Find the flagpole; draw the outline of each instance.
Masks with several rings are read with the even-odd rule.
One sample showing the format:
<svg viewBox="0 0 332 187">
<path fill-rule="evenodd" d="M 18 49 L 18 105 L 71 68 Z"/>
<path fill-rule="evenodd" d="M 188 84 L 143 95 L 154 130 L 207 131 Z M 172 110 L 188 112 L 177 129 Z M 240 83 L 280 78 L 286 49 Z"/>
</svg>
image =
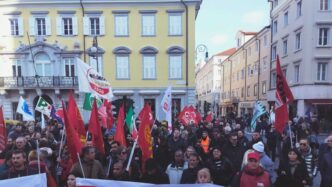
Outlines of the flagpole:
<svg viewBox="0 0 332 187">
<path fill-rule="evenodd" d="M 37 152 L 38 166 L 38 173 L 40 174 L 41 173 L 40 162 L 40 152 L 39 145 L 39 141 L 38 140 L 36 141 L 37 147 Z"/>
<path fill-rule="evenodd" d="M 106 175 L 108 178 L 109 175 L 112 162 L 112 157 L 110 153 L 109 163 Z"/>
<path fill-rule="evenodd" d="M 131 150 L 128 162 L 126 169 L 126 171 L 129 171 L 129 168 L 133 157 L 135 148 L 137 143 L 137 137 L 134 142 L 133 146 Z"/>
<path fill-rule="evenodd" d="M 80 166 L 83 176 L 83 178 L 86 178 L 84 172 L 81 161 L 79 154 L 78 152 L 77 155 L 79 162 Z"/>
<path fill-rule="evenodd" d="M 290 140 L 291 145 L 291 149 L 293 149 L 293 145 L 292 136 L 292 132 L 291 127 L 289 122 L 288 124 L 289 128 Z"/>
</svg>

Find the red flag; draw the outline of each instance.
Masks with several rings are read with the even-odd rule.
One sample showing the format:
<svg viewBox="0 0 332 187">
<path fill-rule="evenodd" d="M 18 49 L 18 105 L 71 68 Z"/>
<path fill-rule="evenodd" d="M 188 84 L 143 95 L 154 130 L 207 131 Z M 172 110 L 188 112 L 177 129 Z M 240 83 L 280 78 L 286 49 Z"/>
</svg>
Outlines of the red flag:
<svg viewBox="0 0 332 187">
<path fill-rule="evenodd" d="M 196 116 L 196 120 L 197 124 L 195 125 L 197 125 L 199 124 L 197 123 L 202 121 L 202 117 L 200 113 L 191 105 L 188 107 L 190 108 L 195 112 Z"/>
<path fill-rule="evenodd" d="M 196 115 L 196 111 L 194 107 L 190 106 L 191 107 L 185 106 L 183 110 L 180 113 L 178 117 L 179 120 L 182 124 L 187 126 L 191 122 L 197 125 L 198 123 L 197 117 Z"/>
<path fill-rule="evenodd" d="M 212 123 L 213 117 L 212 112 L 208 112 L 210 113 L 206 116 L 205 121 L 210 123 L 211 121 Z"/>
<path fill-rule="evenodd" d="M 117 121 L 116 126 L 116 132 L 115 130 L 114 140 L 119 142 L 122 145 L 126 146 L 126 142 L 124 126 L 124 119 L 125 121 L 124 112 L 124 106 L 123 104 L 120 108 Z"/>
<path fill-rule="evenodd" d="M 98 113 L 101 119 L 102 125 L 104 128 L 107 128 L 108 124 L 107 119 L 108 115 L 107 117 L 107 111 L 106 106 L 107 100 L 104 100 L 100 107 L 99 106 Z"/>
<path fill-rule="evenodd" d="M 151 132 L 151 119 L 150 112 L 151 114 L 151 109 L 150 105 L 146 104 L 145 105 L 141 112 L 142 113 L 141 117 L 141 123 L 139 127 L 138 136 L 138 143 L 142 151 L 142 162 L 144 163 L 148 158 L 152 158 L 152 151 Z"/>
<path fill-rule="evenodd" d="M 86 133 L 83 120 L 82 119 L 81 115 L 74 98 L 72 94 L 69 95 L 68 108 L 68 116 L 70 116 L 69 121 L 70 123 L 74 128 L 79 135 L 79 136 L 81 140 L 85 140 L 86 134 Z"/>
<path fill-rule="evenodd" d="M 151 126 L 154 124 L 154 120 L 151 108 L 149 104 L 144 104 L 147 105 L 150 107 L 150 110 L 144 110 L 145 105 L 143 108 L 140 112 L 138 116 L 139 120 L 142 121 L 143 116 L 144 118 L 145 112 L 149 111 L 148 112 Z"/>
<path fill-rule="evenodd" d="M 284 128 L 287 123 L 289 119 L 288 115 L 287 104 L 288 104 L 294 100 L 293 94 L 292 93 L 289 87 L 281 69 L 280 64 L 279 56 L 277 56 L 276 67 L 276 93 L 275 114 L 275 125 L 276 129 L 279 133 L 283 133 Z"/>
<path fill-rule="evenodd" d="M 6 126 L 3 115 L 3 108 L 1 105 L 0 110 L 0 150 L 3 151 L 5 149 L 6 145 L 7 138 L 6 131 Z"/>
<path fill-rule="evenodd" d="M 107 120 L 107 129 L 112 129 L 113 123 L 114 123 L 114 119 L 112 111 L 112 106 L 110 101 L 109 103 L 106 99 L 105 106 L 106 106 Z"/>
<path fill-rule="evenodd" d="M 99 125 L 98 114 L 98 110 L 96 102 L 96 99 L 94 99 L 94 103 L 93 104 L 91 113 L 90 118 L 88 130 L 92 135 L 92 139 L 95 146 L 97 150 L 99 150 L 100 153 L 105 154 L 104 144 L 103 139 L 103 137 L 100 124 Z"/>
<path fill-rule="evenodd" d="M 68 118 L 68 114 L 69 115 L 66 111 L 64 104 L 62 102 L 64 114 L 64 119 L 65 127 L 67 138 L 67 144 L 68 148 L 71 158 L 74 163 L 78 160 L 77 155 L 77 153 L 80 153 L 82 149 L 83 145 L 77 133 L 70 122 Z"/>
</svg>

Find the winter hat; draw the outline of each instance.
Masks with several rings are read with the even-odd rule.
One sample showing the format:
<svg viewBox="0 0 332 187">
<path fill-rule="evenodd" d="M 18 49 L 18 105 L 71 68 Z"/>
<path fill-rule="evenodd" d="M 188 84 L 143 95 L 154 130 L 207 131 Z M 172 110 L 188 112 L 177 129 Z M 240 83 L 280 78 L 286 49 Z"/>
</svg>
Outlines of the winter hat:
<svg viewBox="0 0 332 187">
<path fill-rule="evenodd" d="M 327 137 L 325 141 L 326 143 L 330 140 L 332 140 L 332 135 L 331 135 Z"/>
<path fill-rule="evenodd" d="M 261 153 L 264 152 L 264 145 L 261 140 L 260 142 L 259 140 L 259 142 L 253 145 L 253 149 L 256 151 Z"/>
<path fill-rule="evenodd" d="M 260 159 L 260 155 L 259 154 L 255 152 L 250 152 L 252 153 L 249 153 L 247 157 L 249 161 L 249 159 L 255 159 L 257 161 L 261 160 Z"/>
<path fill-rule="evenodd" d="M 224 128 L 225 134 L 229 134 L 232 130 L 230 126 L 227 126 Z"/>
</svg>

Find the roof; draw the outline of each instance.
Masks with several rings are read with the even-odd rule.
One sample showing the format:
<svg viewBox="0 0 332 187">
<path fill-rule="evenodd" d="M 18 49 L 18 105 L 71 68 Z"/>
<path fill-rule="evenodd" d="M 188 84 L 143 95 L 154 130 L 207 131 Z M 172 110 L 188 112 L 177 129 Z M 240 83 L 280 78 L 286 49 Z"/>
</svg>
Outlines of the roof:
<svg viewBox="0 0 332 187">
<path fill-rule="evenodd" d="M 240 30 L 239 32 L 243 33 L 245 35 L 255 35 L 259 32 L 247 32 Z"/>
<path fill-rule="evenodd" d="M 233 54 L 235 51 L 236 53 L 236 48 L 232 48 L 228 49 L 224 51 L 218 53 L 214 56 L 229 56 Z"/>
</svg>

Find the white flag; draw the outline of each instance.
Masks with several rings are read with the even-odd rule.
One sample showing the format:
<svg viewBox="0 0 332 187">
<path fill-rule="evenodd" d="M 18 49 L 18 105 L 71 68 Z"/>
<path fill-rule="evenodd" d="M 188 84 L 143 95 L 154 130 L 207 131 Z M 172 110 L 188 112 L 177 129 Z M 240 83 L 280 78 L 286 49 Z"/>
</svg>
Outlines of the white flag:
<svg viewBox="0 0 332 187">
<path fill-rule="evenodd" d="M 161 102 L 161 105 L 162 109 L 166 114 L 166 120 L 168 123 L 168 130 L 171 131 L 172 131 L 172 95 L 171 86 L 169 86 L 165 92 L 165 94 Z"/>
<path fill-rule="evenodd" d="M 112 90 L 109 82 L 103 77 L 93 68 L 78 58 L 76 58 L 77 66 L 77 70 L 79 87 L 79 91 L 82 92 L 87 93 L 91 93 L 92 95 L 96 95 L 102 98 L 106 99 L 111 100 L 113 96 Z"/>
<path fill-rule="evenodd" d="M 0 186 L 3 187 L 13 187 L 22 186 L 20 185 L 27 187 L 36 187 L 47 186 L 47 182 L 46 173 L 41 173 L 43 174 L 29 175 L 31 176 L 20 177 L 4 180 L 0 180 Z"/>
<path fill-rule="evenodd" d="M 23 98 L 21 95 L 19 101 L 18 105 L 17 110 L 16 112 L 22 114 L 23 116 L 23 121 L 35 121 L 33 113 L 30 110 L 28 104 Z"/>
<path fill-rule="evenodd" d="M 52 107 L 52 105 L 47 102 L 44 98 L 41 97 L 40 96 L 36 105 L 35 110 L 36 110 L 42 113 L 43 114 L 47 115 L 49 118 L 51 113 Z"/>
</svg>

